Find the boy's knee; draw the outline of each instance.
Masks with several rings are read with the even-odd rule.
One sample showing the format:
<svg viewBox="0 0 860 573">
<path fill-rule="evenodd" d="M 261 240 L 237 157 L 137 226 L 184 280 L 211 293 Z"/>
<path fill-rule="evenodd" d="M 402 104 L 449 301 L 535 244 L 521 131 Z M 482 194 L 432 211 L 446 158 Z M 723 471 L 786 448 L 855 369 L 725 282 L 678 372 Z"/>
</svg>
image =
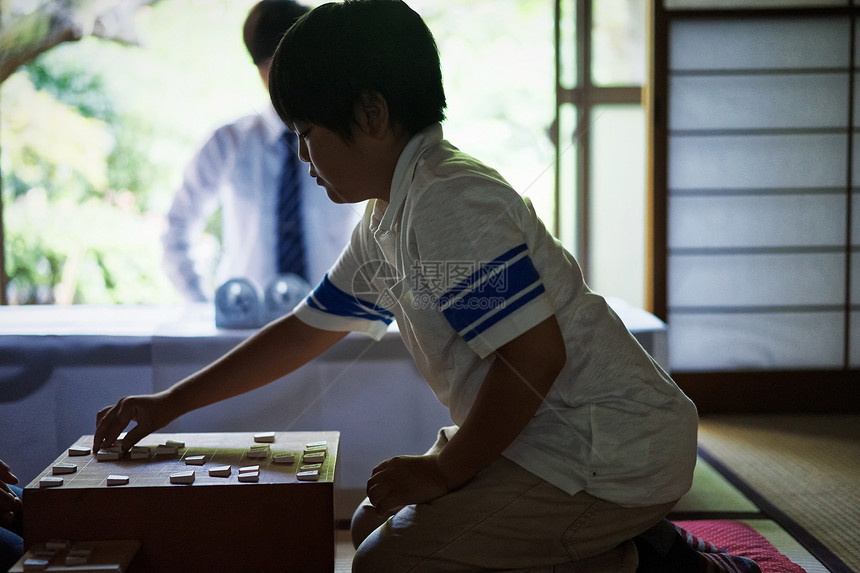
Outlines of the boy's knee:
<svg viewBox="0 0 860 573">
<path fill-rule="evenodd" d="M 385 522 L 384 518 L 378 516 L 368 499 L 365 499 L 357 508 L 353 514 L 350 526 L 351 537 L 354 548 L 358 549 L 362 542 L 377 528 Z"/>
<path fill-rule="evenodd" d="M 397 560 L 388 555 L 384 547 L 385 544 L 377 530 L 373 530 L 356 549 L 352 563 L 352 573 L 380 573 L 391 572 L 400 570 L 396 564 Z"/>
</svg>

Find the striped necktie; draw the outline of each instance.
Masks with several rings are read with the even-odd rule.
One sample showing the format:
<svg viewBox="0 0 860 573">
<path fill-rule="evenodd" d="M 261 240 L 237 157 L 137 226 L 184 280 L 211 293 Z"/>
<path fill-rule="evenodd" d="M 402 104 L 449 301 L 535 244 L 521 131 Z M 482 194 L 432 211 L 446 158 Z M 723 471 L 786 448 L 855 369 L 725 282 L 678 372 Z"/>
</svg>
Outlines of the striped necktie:
<svg viewBox="0 0 860 573">
<path fill-rule="evenodd" d="M 282 138 L 286 154 L 283 171 L 281 176 L 277 208 L 277 269 L 279 274 L 292 273 L 306 279 L 306 273 L 301 220 L 300 167 L 298 157 L 290 148 L 287 138 L 295 137 L 291 132 L 287 131 Z"/>
</svg>

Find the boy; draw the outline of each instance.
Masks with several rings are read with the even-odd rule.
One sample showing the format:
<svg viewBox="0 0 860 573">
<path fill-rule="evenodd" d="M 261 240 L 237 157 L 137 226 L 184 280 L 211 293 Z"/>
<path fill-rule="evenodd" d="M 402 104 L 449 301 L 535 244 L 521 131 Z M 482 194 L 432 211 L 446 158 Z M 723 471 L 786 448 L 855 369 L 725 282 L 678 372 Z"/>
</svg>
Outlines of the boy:
<svg viewBox="0 0 860 573">
<path fill-rule="evenodd" d="M 132 443 L 187 411 L 263 385 L 306 363 L 354 329 L 379 338 L 394 318 L 418 367 L 457 425 L 443 430 L 426 455 L 397 457 L 377 465 L 367 485 L 368 498 L 353 516 L 354 571 L 463 571 L 527 569 L 531 571 L 633 571 L 641 560 L 640 571 L 704 571 L 710 561 L 687 546 L 663 517 L 690 486 L 696 455 L 697 413 L 692 403 L 637 343 L 601 298 L 589 291 L 573 258 L 550 236 L 532 209 L 497 173 L 443 141 L 441 128 L 445 99 L 435 41 L 420 17 L 400 0 L 349 0 L 313 9 L 286 33 L 271 64 L 270 91 L 277 114 L 299 137 L 300 157 L 334 202 L 371 201 L 346 250 L 312 294 L 289 315 L 270 324 L 220 360 L 158 395 L 126 398 L 99 413 L 94 447 L 115 438 L 131 419 L 138 421 L 123 443 Z"/>
</svg>

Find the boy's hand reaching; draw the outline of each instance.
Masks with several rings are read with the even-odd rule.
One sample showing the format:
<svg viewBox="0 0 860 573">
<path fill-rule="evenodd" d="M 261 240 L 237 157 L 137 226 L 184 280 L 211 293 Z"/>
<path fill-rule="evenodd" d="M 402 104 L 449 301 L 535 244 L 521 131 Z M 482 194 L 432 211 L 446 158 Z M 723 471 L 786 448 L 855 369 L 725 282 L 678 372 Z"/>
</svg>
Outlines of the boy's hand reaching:
<svg viewBox="0 0 860 573">
<path fill-rule="evenodd" d="M 384 461 L 374 468 L 367 486 L 367 494 L 378 515 L 385 516 L 395 513 L 400 508 L 406 505 L 426 502 L 446 494 L 452 489 L 447 486 L 439 466 L 437 453 L 419 456 L 400 456 Z"/>
<path fill-rule="evenodd" d="M 12 474 L 8 465 L 0 459 L 0 525 L 8 525 L 13 521 L 16 513 L 22 511 L 22 502 L 20 498 L 11 491 L 7 484 L 14 485 L 18 483 L 17 477 Z"/>
<path fill-rule="evenodd" d="M 137 424 L 128 431 L 123 441 L 123 448 L 126 452 L 141 439 L 171 422 L 176 416 L 170 414 L 168 409 L 169 399 L 161 393 L 152 395 L 132 396 L 121 398 L 116 405 L 107 407 L 97 413 L 97 427 L 94 435 L 93 446 L 94 452 L 113 443 L 127 426 L 133 420 Z"/>
</svg>

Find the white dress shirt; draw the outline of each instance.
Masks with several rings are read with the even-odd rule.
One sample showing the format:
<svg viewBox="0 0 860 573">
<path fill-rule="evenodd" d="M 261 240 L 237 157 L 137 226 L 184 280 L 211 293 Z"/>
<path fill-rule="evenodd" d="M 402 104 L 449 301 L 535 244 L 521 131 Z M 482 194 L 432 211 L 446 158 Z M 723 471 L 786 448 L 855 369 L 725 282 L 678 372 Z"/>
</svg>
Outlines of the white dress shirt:
<svg viewBox="0 0 860 573">
<path fill-rule="evenodd" d="M 173 283 L 189 301 L 212 300 L 215 288 L 230 278 L 247 278 L 264 289 L 276 275 L 276 217 L 279 181 L 283 169 L 285 147 L 279 139 L 285 128 L 272 107 L 268 106 L 264 113 L 248 115 L 219 128 L 203 143 L 185 170 L 182 186 L 177 191 L 167 217 L 167 228 L 163 238 L 165 270 Z M 302 165 L 304 175 L 301 191 L 303 236 L 308 280 L 312 285 L 318 283 L 349 240 L 352 229 L 360 218 L 364 205 L 334 204 L 307 173 L 306 166 Z M 215 284 L 210 284 L 204 276 L 195 248 L 209 217 L 221 205 L 222 243 Z"/>
</svg>

